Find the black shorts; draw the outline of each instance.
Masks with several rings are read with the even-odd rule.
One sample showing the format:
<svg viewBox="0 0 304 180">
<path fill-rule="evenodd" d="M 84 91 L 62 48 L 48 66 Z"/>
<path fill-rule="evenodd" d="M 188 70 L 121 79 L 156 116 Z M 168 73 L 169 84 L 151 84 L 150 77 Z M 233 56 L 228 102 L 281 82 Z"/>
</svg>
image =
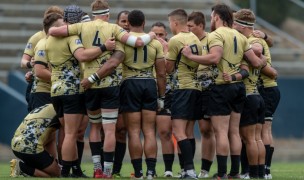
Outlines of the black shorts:
<svg viewBox="0 0 304 180">
<path fill-rule="evenodd" d="M 273 87 L 269 87 L 265 88 L 262 86 L 258 89 L 261 95 L 264 100 L 265 104 L 265 120 L 268 121 L 272 121 L 274 114 L 278 106 L 280 99 L 280 91 L 278 87 L 278 86 Z"/>
<path fill-rule="evenodd" d="M 69 95 L 57 96 L 51 97 L 51 100 L 58 117 L 60 118 L 63 117 L 64 114 L 86 114 L 85 104 L 84 99 L 84 95 L 82 94 L 78 94 L 74 95 Z"/>
<path fill-rule="evenodd" d="M 210 116 L 208 114 L 209 101 L 210 97 L 210 92 L 211 94 L 210 90 L 203 90 L 202 93 L 202 112 L 203 120 L 208 120 L 208 121 L 210 120 Z"/>
<path fill-rule="evenodd" d="M 86 91 L 85 92 L 85 96 L 86 108 L 91 111 L 94 111 L 102 108 L 103 109 L 118 109 L 119 107 L 119 97 L 120 91 L 119 86 L 113 86 L 115 87 L 110 87 L 94 89 L 89 89 Z"/>
<path fill-rule="evenodd" d="M 33 80 L 30 81 L 30 83 L 29 81 L 26 89 L 25 98 L 28 104 L 28 112 L 31 112 L 33 110 L 32 107 L 32 102 L 31 91 L 33 83 Z"/>
<path fill-rule="evenodd" d="M 240 124 L 241 128 L 243 126 L 258 124 L 259 123 L 264 124 L 265 105 L 263 99 L 260 95 L 248 95 L 246 98 L 243 111 L 241 115 Z"/>
<path fill-rule="evenodd" d="M 51 103 L 51 100 L 50 93 L 42 92 L 35 92 L 37 93 L 32 93 L 31 96 L 32 100 L 31 107 L 32 105 L 31 109 L 35 109 L 44 105 L 47 104 Z"/>
<path fill-rule="evenodd" d="M 194 120 L 198 120 L 202 119 L 202 108 L 201 91 L 198 90 L 184 89 L 173 90 L 172 102 L 171 111 L 172 116 L 171 119 L 175 119 Z"/>
<path fill-rule="evenodd" d="M 171 112 L 170 110 L 172 102 L 172 91 L 168 91 L 168 93 L 166 93 L 164 103 L 164 109 L 161 109 L 163 110 L 157 112 L 157 115 L 167 116 L 171 116 Z"/>
<path fill-rule="evenodd" d="M 44 150 L 43 152 L 36 154 L 27 154 L 18 152 L 13 150 L 13 152 L 15 155 L 17 157 L 23 161 L 23 162 L 29 166 L 37 169 L 42 170 L 46 168 L 52 164 L 54 160 L 54 156 L 53 158 L 48 152 Z"/>
<path fill-rule="evenodd" d="M 211 88 L 211 92 L 210 94 L 208 115 L 212 116 L 225 115 L 230 115 L 232 111 L 236 112 L 237 113 L 241 113 L 243 109 L 244 104 L 246 97 L 245 87 L 243 83 L 241 82 L 239 83 L 226 84 L 218 85 L 213 85 Z"/>
<path fill-rule="evenodd" d="M 145 110 L 156 111 L 157 109 L 157 90 L 156 83 L 154 79 L 128 79 L 123 81 L 120 87 L 121 87 L 121 91 L 120 98 L 121 107 L 120 107 L 122 112 L 140 112 L 141 110 Z"/>
</svg>

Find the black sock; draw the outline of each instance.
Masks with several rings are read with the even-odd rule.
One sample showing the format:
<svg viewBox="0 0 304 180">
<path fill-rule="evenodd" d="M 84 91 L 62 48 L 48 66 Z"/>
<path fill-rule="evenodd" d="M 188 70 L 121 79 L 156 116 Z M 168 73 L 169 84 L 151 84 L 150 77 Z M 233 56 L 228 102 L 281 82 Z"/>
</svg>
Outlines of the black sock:
<svg viewBox="0 0 304 180">
<path fill-rule="evenodd" d="M 73 161 L 68 161 L 62 160 L 62 162 L 61 175 L 65 177 L 68 177 L 69 173 L 70 175 L 70 170 L 73 164 Z"/>
<path fill-rule="evenodd" d="M 267 174 L 271 174 L 270 169 L 273 155 L 274 149 L 274 147 L 270 147 L 269 150 L 269 154 L 268 158 L 266 162 L 267 170 Z"/>
<path fill-rule="evenodd" d="M 104 141 L 102 139 L 101 144 L 101 149 L 100 153 L 101 157 L 100 155 L 101 159 L 100 160 L 101 162 L 102 170 L 104 170 L 104 153 L 103 149 L 104 145 Z"/>
<path fill-rule="evenodd" d="M 265 175 L 265 166 L 263 163 L 262 165 L 258 165 L 258 174 L 259 178 L 262 178 L 263 179 Z"/>
<path fill-rule="evenodd" d="M 145 162 L 146 160 L 147 169 L 146 176 L 151 175 L 152 175 L 152 178 L 155 174 L 156 160 L 156 158 L 146 158 Z"/>
<path fill-rule="evenodd" d="M 172 167 L 174 160 L 174 154 L 163 154 L 163 158 L 165 166 L 165 171 L 172 171 Z"/>
<path fill-rule="evenodd" d="M 184 159 L 181 153 L 178 153 L 179 162 L 181 170 L 182 169 L 184 169 Z"/>
<path fill-rule="evenodd" d="M 265 158 L 265 174 L 269 174 L 270 173 L 267 167 L 267 162 L 270 155 L 270 145 L 264 145 L 265 147 L 265 153 L 266 151 L 265 155 L 266 153 Z"/>
<path fill-rule="evenodd" d="M 124 158 L 126 150 L 126 143 L 123 143 L 116 141 L 115 153 L 114 158 L 113 170 L 113 174 L 117 173 L 121 173 L 120 172 L 122 166 L 122 162 Z"/>
<path fill-rule="evenodd" d="M 227 173 L 227 162 L 228 156 L 225 156 L 217 155 L 218 171 L 218 176 L 220 177 L 225 176 L 223 175 Z"/>
<path fill-rule="evenodd" d="M 192 138 L 190 139 L 189 140 L 191 144 L 192 148 L 193 159 L 194 158 L 196 147 L 196 140 L 194 138 Z"/>
<path fill-rule="evenodd" d="M 140 159 L 132 159 L 131 162 L 133 166 L 134 170 L 134 174 L 136 178 L 142 177 L 143 176 L 142 167 L 142 158 L 138 158 Z"/>
<path fill-rule="evenodd" d="M 101 147 L 102 143 L 101 145 L 101 142 L 89 142 L 90 147 L 92 156 L 96 155 L 100 155 Z"/>
<path fill-rule="evenodd" d="M 35 168 L 33 168 L 29 166 L 27 166 L 24 162 L 20 161 L 19 164 L 20 170 L 24 173 L 30 176 L 34 176 Z"/>
<path fill-rule="evenodd" d="M 201 159 L 201 164 L 202 162 L 201 166 L 201 170 L 205 170 L 205 171 L 209 172 L 212 164 L 213 162 L 214 161 L 210 161 L 206 159 Z"/>
<path fill-rule="evenodd" d="M 72 161 L 72 173 L 77 176 L 81 176 L 83 173 L 80 166 L 79 161 L 78 159 L 74 161 Z"/>
<path fill-rule="evenodd" d="M 249 174 L 250 178 L 258 178 L 258 174 L 259 166 L 257 165 L 249 165 Z"/>
<path fill-rule="evenodd" d="M 192 146 L 189 140 L 187 139 L 183 139 L 185 140 L 178 141 L 178 145 L 179 147 L 184 160 L 184 169 L 185 171 L 189 170 L 194 169 L 193 154 Z"/>
<path fill-rule="evenodd" d="M 247 156 L 246 147 L 243 141 L 242 143 L 241 158 L 241 174 L 244 174 L 249 172 L 249 165 Z"/>
<path fill-rule="evenodd" d="M 104 161 L 107 162 L 113 162 L 114 160 L 114 152 L 105 152 L 105 150 L 103 154 L 104 158 Z"/>
<path fill-rule="evenodd" d="M 233 176 L 237 175 L 239 173 L 240 159 L 240 155 L 232 155 L 230 156 L 231 160 L 231 166 L 230 175 Z"/>
<path fill-rule="evenodd" d="M 77 140 L 77 144 L 78 156 L 79 164 L 81 164 L 83 154 L 84 146 L 84 142 L 78 141 Z"/>
</svg>

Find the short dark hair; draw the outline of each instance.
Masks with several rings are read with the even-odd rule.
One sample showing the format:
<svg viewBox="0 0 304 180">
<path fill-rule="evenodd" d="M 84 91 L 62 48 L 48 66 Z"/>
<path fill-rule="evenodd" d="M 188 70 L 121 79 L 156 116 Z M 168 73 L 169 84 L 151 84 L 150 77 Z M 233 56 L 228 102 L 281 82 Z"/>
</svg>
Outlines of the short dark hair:
<svg viewBox="0 0 304 180">
<path fill-rule="evenodd" d="M 155 26 L 159 27 L 163 27 L 166 31 L 166 27 L 164 23 L 160 22 L 154 22 L 156 23 L 152 24 L 152 28 Z"/>
<path fill-rule="evenodd" d="M 198 11 L 193 11 L 188 17 L 188 21 L 193 21 L 195 25 L 203 24 L 203 25 L 205 29 L 205 23 L 206 25 L 205 21 L 205 17 L 203 13 Z"/>
<path fill-rule="evenodd" d="M 117 16 L 117 22 L 119 20 L 121 15 L 123 14 L 127 14 L 127 16 L 130 12 L 127 10 L 122 10 L 124 11 L 120 11 Z"/>
<path fill-rule="evenodd" d="M 168 14 L 168 17 L 175 16 L 179 17 L 177 19 L 177 20 L 184 24 L 188 23 L 187 22 L 187 16 L 188 18 L 187 12 L 183 9 L 179 8 L 172 11 L 172 12 Z"/>
<path fill-rule="evenodd" d="M 134 27 L 136 27 L 140 26 L 144 23 L 145 19 L 145 16 L 143 12 L 139 10 L 134 10 L 130 12 L 128 16 L 128 20 L 130 25 Z"/>
<path fill-rule="evenodd" d="M 44 30 L 46 34 L 47 34 L 50 28 L 58 19 L 63 19 L 63 16 L 61 14 L 55 13 L 51 13 L 49 14 L 44 17 L 43 24 Z"/>
<path fill-rule="evenodd" d="M 223 3 L 219 4 L 218 4 L 212 7 L 212 12 L 213 10 L 215 14 L 219 15 L 220 19 L 226 23 L 227 23 L 228 27 L 232 27 L 233 21 L 233 13 L 230 7 L 225 4 L 221 4 Z"/>
</svg>

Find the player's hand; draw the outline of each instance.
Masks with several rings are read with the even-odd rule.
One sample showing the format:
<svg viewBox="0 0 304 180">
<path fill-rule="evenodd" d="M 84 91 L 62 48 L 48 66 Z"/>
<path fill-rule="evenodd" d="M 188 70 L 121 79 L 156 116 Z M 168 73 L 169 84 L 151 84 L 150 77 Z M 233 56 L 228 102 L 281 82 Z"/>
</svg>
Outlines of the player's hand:
<svg viewBox="0 0 304 180">
<path fill-rule="evenodd" d="M 183 51 L 182 49 L 182 54 L 188 58 L 192 55 L 191 48 L 188 46 L 184 46 Z"/>
<path fill-rule="evenodd" d="M 157 37 L 155 33 L 151 31 L 148 33 L 150 35 L 151 39 L 155 39 Z"/>
<path fill-rule="evenodd" d="M 168 42 L 161 38 L 157 38 L 160 43 L 162 44 L 164 53 L 165 55 L 168 51 Z"/>
<path fill-rule="evenodd" d="M 87 79 L 89 78 L 85 78 L 81 81 L 81 85 L 84 89 L 85 90 L 90 89 L 92 85 L 92 83 Z"/>
<path fill-rule="evenodd" d="M 105 43 L 106 49 L 109 51 L 111 51 L 115 49 L 116 45 L 115 39 L 112 37 L 108 39 L 107 39 Z"/>
<path fill-rule="evenodd" d="M 230 76 L 228 73 L 223 73 L 223 78 L 225 82 L 231 82 L 232 80 L 231 74 Z"/>
<path fill-rule="evenodd" d="M 165 97 L 163 96 L 164 97 L 159 97 L 157 100 L 158 106 L 158 110 L 160 110 L 164 109 L 164 105 Z"/>
<path fill-rule="evenodd" d="M 25 79 L 27 82 L 31 82 L 33 79 L 33 75 L 32 71 L 28 71 L 25 75 Z"/>
<path fill-rule="evenodd" d="M 254 30 L 252 34 L 253 34 L 254 37 L 259 38 L 263 38 L 264 40 L 265 36 L 265 33 L 259 30 Z"/>
</svg>

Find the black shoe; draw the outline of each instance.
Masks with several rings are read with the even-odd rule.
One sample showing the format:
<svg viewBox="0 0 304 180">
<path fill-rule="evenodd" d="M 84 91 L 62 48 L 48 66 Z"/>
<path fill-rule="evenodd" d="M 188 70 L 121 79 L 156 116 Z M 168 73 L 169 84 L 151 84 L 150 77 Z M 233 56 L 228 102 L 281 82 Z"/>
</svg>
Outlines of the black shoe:
<svg viewBox="0 0 304 180">
<path fill-rule="evenodd" d="M 70 177 L 75 178 L 90 178 L 88 176 L 83 173 L 79 174 L 71 174 Z"/>
</svg>

